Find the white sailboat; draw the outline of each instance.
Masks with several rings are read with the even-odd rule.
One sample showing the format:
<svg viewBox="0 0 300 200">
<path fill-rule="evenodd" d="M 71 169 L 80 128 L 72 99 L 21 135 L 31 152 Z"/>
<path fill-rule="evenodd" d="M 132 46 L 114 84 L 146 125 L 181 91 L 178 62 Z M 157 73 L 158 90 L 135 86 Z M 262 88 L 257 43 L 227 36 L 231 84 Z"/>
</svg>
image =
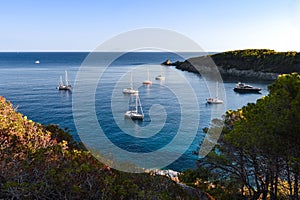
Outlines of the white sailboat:
<svg viewBox="0 0 300 200">
<path fill-rule="evenodd" d="M 206 99 L 207 103 L 212 104 L 222 104 L 223 102 L 223 100 L 219 99 L 218 96 L 218 89 L 219 91 L 218 81 L 216 84 L 216 97 L 214 98 L 211 97 Z"/>
<path fill-rule="evenodd" d="M 152 83 L 152 81 L 150 79 L 149 67 L 148 70 L 148 79 L 143 82 L 143 84 L 147 85 L 151 85 Z"/>
<path fill-rule="evenodd" d="M 124 116 L 126 117 L 124 118 L 128 118 L 134 120 L 142 120 L 144 119 L 144 115 L 141 104 L 138 94 L 133 94 L 135 95 L 131 95 L 131 97 L 135 96 L 135 106 L 132 107 L 131 105 L 129 106 L 129 110 L 125 112 Z M 132 97 L 130 100 L 130 104 L 132 102 Z"/>
<path fill-rule="evenodd" d="M 69 84 L 67 71 L 65 71 L 65 85 L 62 80 L 62 76 L 60 76 L 60 80 L 59 84 L 57 88 L 60 90 L 71 90 L 72 88 L 73 87 Z"/>
<path fill-rule="evenodd" d="M 162 68 L 161 71 L 160 75 L 156 76 L 155 79 L 157 80 L 161 80 L 159 81 L 165 80 L 165 77 L 163 75 Z"/>
<path fill-rule="evenodd" d="M 133 88 L 132 77 L 132 73 L 130 73 L 131 78 L 130 81 L 130 87 L 128 88 L 123 89 L 123 93 L 126 94 L 134 94 L 138 93 L 138 90 L 134 90 Z"/>
</svg>

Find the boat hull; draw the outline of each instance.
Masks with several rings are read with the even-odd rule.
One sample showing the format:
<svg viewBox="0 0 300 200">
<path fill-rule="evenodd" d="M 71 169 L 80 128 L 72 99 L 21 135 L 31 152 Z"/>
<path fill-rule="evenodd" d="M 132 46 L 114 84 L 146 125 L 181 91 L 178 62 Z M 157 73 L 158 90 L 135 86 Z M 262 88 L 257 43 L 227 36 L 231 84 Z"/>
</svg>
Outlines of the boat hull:
<svg viewBox="0 0 300 200">
<path fill-rule="evenodd" d="M 128 118 L 134 120 L 143 120 L 144 119 L 144 115 L 142 114 L 140 114 L 134 111 L 127 111 L 124 116 L 126 117 L 124 118 Z"/>
<path fill-rule="evenodd" d="M 123 90 L 123 94 L 137 94 L 138 92 L 138 90 L 136 90 L 129 88 L 127 88 Z"/>
<path fill-rule="evenodd" d="M 148 81 L 144 81 L 143 84 L 146 85 L 151 85 L 153 83 L 151 81 L 147 80 Z"/>
<path fill-rule="evenodd" d="M 208 102 L 206 103 L 211 104 L 223 104 L 223 101 L 219 99 L 210 98 L 205 100 Z"/>
<path fill-rule="evenodd" d="M 154 79 L 158 80 L 165 80 L 165 77 L 159 76 Z"/>
<path fill-rule="evenodd" d="M 219 100 L 220 101 L 207 101 L 208 104 L 223 104 L 223 101 Z"/>
<path fill-rule="evenodd" d="M 235 88 L 233 89 L 235 92 L 242 93 L 260 93 L 261 89 L 259 88 L 250 88 L 252 89 L 248 88 L 247 89 L 243 88 Z"/>
<path fill-rule="evenodd" d="M 72 90 L 72 87 L 70 86 L 60 85 L 62 86 L 58 86 L 58 90 Z"/>
</svg>

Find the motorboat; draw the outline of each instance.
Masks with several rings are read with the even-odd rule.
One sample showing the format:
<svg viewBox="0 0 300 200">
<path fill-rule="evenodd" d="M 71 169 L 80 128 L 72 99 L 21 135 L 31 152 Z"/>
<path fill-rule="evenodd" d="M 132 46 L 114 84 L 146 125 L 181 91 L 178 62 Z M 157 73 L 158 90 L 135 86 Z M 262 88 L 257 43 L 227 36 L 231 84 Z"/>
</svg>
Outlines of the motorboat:
<svg viewBox="0 0 300 200">
<path fill-rule="evenodd" d="M 233 90 L 236 92 L 243 93 L 257 93 L 261 91 L 261 88 L 256 87 L 249 85 L 239 82 L 238 82 L 234 88 Z"/>
</svg>

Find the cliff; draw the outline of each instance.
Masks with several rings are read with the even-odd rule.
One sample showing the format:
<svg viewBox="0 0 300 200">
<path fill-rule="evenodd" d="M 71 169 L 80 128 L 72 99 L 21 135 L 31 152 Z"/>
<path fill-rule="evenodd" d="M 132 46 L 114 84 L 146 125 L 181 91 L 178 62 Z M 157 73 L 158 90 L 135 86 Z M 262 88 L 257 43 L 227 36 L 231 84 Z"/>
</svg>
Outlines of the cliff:
<svg viewBox="0 0 300 200">
<path fill-rule="evenodd" d="M 101 163 L 97 160 L 79 143 L 73 140 L 69 133 L 54 125 L 43 126 L 28 119 L 20 113 L 8 102 L 0 95 L 0 199 L 201 199 L 205 200 L 210 198 L 205 193 L 195 189 L 184 187 L 164 176 L 150 175 L 149 173 L 135 174 L 125 173 L 111 169 L 110 167 Z"/>
<path fill-rule="evenodd" d="M 263 49 L 248 49 L 244 50 L 231 51 L 205 56 L 201 56 L 188 59 L 183 62 L 169 63 L 169 65 L 175 65 L 177 69 L 198 73 L 200 72 L 200 74 L 210 71 L 213 67 L 210 61 L 211 58 L 217 67 L 220 73 L 223 78 L 230 77 L 243 77 L 254 78 L 264 80 L 275 80 L 279 74 L 296 72 L 300 73 L 300 53 L 294 52 L 277 52 L 273 50 Z"/>
</svg>

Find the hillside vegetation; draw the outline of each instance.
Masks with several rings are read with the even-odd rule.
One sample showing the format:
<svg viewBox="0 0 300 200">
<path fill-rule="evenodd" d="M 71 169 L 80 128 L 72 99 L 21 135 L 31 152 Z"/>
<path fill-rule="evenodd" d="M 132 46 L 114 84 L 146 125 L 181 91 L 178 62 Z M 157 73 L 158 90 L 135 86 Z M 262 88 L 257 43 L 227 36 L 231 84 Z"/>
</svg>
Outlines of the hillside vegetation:
<svg viewBox="0 0 300 200">
<path fill-rule="evenodd" d="M 276 81 L 268 87 L 269 91 L 269 95 L 260 99 L 255 103 L 249 103 L 240 109 L 227 111 L 224 117 L 224 122 L 218 119 L 212 121 L 211 129 L 222 129 L 222 133 L 217 145 L 215 147 L 214 151 L 210 152 L 207 157 L 199 161 L 198 169 L 186 171 L 180 178 L 184 182 L 210 192 L 216 199 L 225 200 L 239 199 L 242 200 L 248 199 L 255 200 L 277 200 L 281 199 L 298 200 L 300 196 L 300 86 L 300 75 L 296 73 L 280 75 Z"/>
<path fill-rule="evenodd" d="M 244 50 L 229 51 L 222 53 L 211 55 L 212 60 L 213 59 L 217 66 L 221 66 L 225 68 L 235 68 L 241 70 L 251 70 L 264 72 L 281 73 L 285 73 L 300 72 L 300 53 L 292 51 L 288 52 L 277 52 L 273 50 L 265 49 L 248 49 Z"/>
<path fill-rule="evenodd" d="M 53 125 L 44 126 L 27 119 L 27 117 L 17 112 L 10 103 L 0 96 L 0 199 L 207 199 L 207 197 L 203 192 L 187 187 L 183 187 L 166 177 L 146 174 L 135 174 L 125 173 L 114 170 L 99 162 L 88 152 L 84 149 L 82 145 L 74 141 L 67 131 L 64 131 L 57 126 Z"/>
<path fill-rule="evenodd" d="M 242 50 L 231 51 L 204 56 L 194 57 L 188 59 L 183 62 L 167 63 L 167 61 L 161 64 L 168 65 L 174 65 L 178 69 L 191 72 L 198 73 L 202 75 L 208 75 L 213 72 L 219 72 L 223 78 L 229 77 L 248 78 L 271 80 L 275 80 L 278 74 L 282 74 L 296 72 L 300 73 L 300 53 L 294 52 L 277 52 L 273 50 L 263 49 L 248 49 Z"/>
</svg>

